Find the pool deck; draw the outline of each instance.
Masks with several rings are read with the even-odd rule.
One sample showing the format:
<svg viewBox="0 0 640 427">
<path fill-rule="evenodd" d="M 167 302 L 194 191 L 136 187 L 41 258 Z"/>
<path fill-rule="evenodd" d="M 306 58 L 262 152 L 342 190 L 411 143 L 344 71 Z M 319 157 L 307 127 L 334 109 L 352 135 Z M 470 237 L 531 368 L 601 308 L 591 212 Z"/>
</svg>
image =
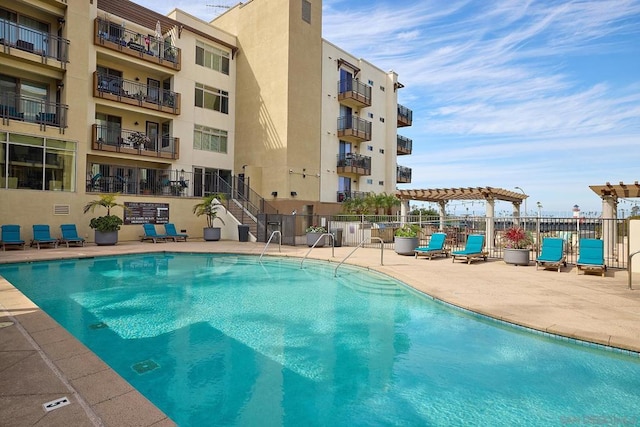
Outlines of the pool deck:
<svg viewBox="0 0 640 427">
<path fill-rule="evenodd" d="M 633 290 L 628 289 L 628 274 L 626 270 L 609 270 L 605 276 L 577 274 L 574 266 L 565 267 L 560 273 L 554 270 L 536 270 L 533 261 L 529 267 L 507 265 L 501 260 L 476 261 L 469 265 L 460 261 L 452 262 L 451 258 L 417 258 L 397 255 L 391 250 L 384 250 L 382 267 L 380 248 L 361 248 L 354 253 L 348 262 L 390 275 L 433 297 L 466 309 L 541 331 L 640 353 L 640 274 L 634 277 Z M 104 363 L 4 279 L 0 279 L 0 424 L 7 426 L 46 425 L 75 426 L 173 426 L 173 422 Z M 124 242 L 112 247 L 87 246 L 83 248 L 31 249 L 0 252 L 0 263 L 43 260 L 162 251 L 193 252 L 226 252 L 260 255 L 265 247 L 263 243 L 217 242 L 197 242 L 157 243 Z M 326 247 L 313 249 L 308 257 L 338 263 L 352 251 L 352 247 L 333 248 Z M 271 245 L 265 255 L 304 257 L 310 249 L 305 246 L 294 247 Z M 69 404 L 45 412 L 44 404 L 60 398 L 67 398 Z"/>
</svg>

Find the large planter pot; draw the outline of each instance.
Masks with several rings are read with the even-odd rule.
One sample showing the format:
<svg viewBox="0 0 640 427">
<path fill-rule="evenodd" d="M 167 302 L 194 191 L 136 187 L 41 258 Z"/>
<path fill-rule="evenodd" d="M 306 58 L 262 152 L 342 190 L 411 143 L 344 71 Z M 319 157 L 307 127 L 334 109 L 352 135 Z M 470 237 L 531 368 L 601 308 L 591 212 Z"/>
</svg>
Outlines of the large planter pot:
<svg viewBox="0 0 640 427">
<path fill-rule="evenodd" d="M 221 228 L 219 227 L 206 227 L 204 228 L 203 229 L 203 237 L 205 241 L 216 241 L 220 240 L 221 236 Z"/>
<path fill-rule="evenodd" d="M 514 249 L 504 248 L 504 254 L 503 258 L 505 263 L 517 265 L 529 265 L 530 259 L 530 249 Z"/>
<path fill-rule="evenodd" d="M 320 237 L 323 233 L 307 233 L 306 236 L 307 241 L 307 245 L 311 248 L 314 244 Z M 326 236 L 324 236 L 316 245 L 315 247 L 323 247 L 325 244 Z"/>
<path fill-rule="evenodd" d="M 395 242 L 394 246 L 395 252 L 401 255 L 414 255 L 414 251 L 419 245 L 419 237 L 399 237 L 395 236 Z"/>
<path fill-rule="evenodd" d="M 94 238 L 96 245 L 100 246 L 104 246 L 115 245 L 118 240 L 118 231 L 107 232 L 103 232 L 95 230 Z"/>
</svg>

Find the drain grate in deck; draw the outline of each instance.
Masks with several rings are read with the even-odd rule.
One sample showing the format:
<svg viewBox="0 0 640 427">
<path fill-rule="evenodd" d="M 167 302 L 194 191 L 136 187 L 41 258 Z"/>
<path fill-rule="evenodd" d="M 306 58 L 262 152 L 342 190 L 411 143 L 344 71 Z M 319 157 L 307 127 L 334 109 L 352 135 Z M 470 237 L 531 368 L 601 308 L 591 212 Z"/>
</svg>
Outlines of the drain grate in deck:
<svg viewBox="0 0 640 427">
<path fill-rule="evenodd" d="M 160 367 L 161 366 L 154 361 L 150 359 L 147 360 L 143 361 L 142 361 L 132 365 L 132 369 L 138 373 L 139 374 L 143 374 L 150 371 L 154 370 Z"/>
</svg>

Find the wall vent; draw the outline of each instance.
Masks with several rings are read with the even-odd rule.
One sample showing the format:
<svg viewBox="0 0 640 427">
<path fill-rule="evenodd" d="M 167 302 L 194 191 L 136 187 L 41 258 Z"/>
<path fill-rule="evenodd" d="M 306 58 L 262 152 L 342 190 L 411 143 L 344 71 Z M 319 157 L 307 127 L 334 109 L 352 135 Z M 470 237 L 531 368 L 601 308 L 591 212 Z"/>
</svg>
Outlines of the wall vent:
<svg viewBox="0 0 640 427">
<path fill-rule="evenodd" d="M 53 214 L 56 215 L 69 215 L 70 213 L 70 205 L 61 205 L 55 204 L 53 207 Z"/>
</svg>

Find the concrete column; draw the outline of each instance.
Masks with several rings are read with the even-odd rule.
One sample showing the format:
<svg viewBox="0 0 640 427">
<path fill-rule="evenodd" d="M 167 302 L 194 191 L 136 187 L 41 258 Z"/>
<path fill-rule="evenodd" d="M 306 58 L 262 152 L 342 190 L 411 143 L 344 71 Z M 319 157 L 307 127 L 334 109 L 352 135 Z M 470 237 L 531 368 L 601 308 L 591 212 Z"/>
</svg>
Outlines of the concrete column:
<svg viewBox="0 0 640 427">
<path fill-rule="evenodd" d="M 494 246 L 495 234 L 495 224 L 494 220 L 495 204 L 495 200 L 492 198 L 486 198 L 486 234 L 485 238 L 487 247 L 488 250 L 492 250 Z"/>
<path fill-rule="evenodd" d="M 443 231 L 445 227 L 446 209 L 446 205 L 448 201 L 444 200 L 438 202 L 439 208 L 440 208 L 439 217 L 440 222 L 439 227 L 439 231 Z"/>
<path fill-rule="evenodd" d="M 519 227 L 520 223 L 520 207 L 522 202 L 520 201 L 514 201 L 513 204 L 513 213 L 512 215 L 514 219 L 514 225 Z"/>
<path fill-rule="evenodd" d="M 604 247 L 605 263 L 607 263 L 614 260 L 615 256 L 615 250 L 618 246 L 617 231 L 617 221 L 615 221 L 617 217 L 617 205 L 618 201 L 616 196 L 606 195 L 602 197 L 602 215 L 603 221 L 602 236 Z"/>
<path fill-rule="evenodd" d="M 406 199 L 402 199 L 401 202 L 400 210 L 401 218 L 401 223 L 403 226 L 405 222 L 408 215 L 410 211 L 410 200 Z"/>
</svg>

